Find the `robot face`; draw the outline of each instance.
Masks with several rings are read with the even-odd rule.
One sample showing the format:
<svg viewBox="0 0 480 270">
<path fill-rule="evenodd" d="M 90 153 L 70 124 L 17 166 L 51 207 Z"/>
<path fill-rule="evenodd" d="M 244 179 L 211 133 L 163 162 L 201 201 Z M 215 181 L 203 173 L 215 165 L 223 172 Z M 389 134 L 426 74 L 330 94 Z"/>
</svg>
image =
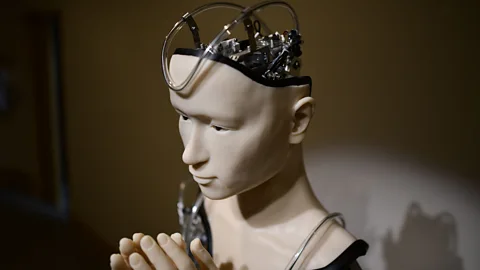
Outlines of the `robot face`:
<svg viewBox="0 0 480 270">
<path fill-rule="evenodd" d="M 227 65 L 210 60 L 206 60 L 205 68 L 200 71 L 198 77 L 194 78 L 191 86 L 180 92 L 170 91 L 170 98 L 173 106 L 179 114 L 179 130 L 185 149 L 182 157 L 194 179 L 199 185 L 204 195 L 212 199 L 222 199 L 243 192 L 259 185 L 275 176 L 283 167 L 289 154 L 290 148 L 289 138 L 291 127 L 293 99 L 285 95 L 293 95 L 291 90 L 268 87 L 255 82 L 237 70 Z M 177 55 L 172 58 L 172 74 L 175 78 L 179 78 L 190 70 L 197 58 L 193 56 Z"/>
</svg>

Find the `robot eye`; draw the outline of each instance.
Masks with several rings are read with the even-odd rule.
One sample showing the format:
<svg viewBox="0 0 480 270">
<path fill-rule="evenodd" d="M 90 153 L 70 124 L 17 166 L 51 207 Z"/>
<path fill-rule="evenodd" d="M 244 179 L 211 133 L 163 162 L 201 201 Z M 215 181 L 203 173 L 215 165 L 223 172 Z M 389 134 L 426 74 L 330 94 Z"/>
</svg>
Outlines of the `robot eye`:
<svg viewBox="0 0 480 270">
<path fill-rule="evenodd" d="M 229 129 L 226 129 L 226 128 L 214 125 L 212 126 L 216 131 L 223 132 L 221 131 L 226 131 Z"/>
</svg>

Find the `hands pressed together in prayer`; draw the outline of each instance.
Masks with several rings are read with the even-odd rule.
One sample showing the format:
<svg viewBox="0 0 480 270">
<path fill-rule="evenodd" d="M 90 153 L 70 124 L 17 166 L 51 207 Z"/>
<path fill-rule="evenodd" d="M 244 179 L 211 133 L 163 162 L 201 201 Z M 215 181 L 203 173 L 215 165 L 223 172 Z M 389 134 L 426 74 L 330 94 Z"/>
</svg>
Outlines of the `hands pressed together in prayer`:
<svg viewBox="0 0 480 270">
<path fill-rule="evenodd" d="M 140 233 L 133 234 L 132 239 L 124 238 L 120 240 L 119 248 L 120 254 L 112 254 L 110 258 L 111 270 L 154 270 L 198 270 L 186 251 L 186 245 L 180 233 L 176 233 L 169 236 L 161 232 L 155 241 L 151 236 Z M 209 252 L 204 248 L 199 239 L 196 239 L 191 242 L 190 247 L 192 253 L 200 266 L 200 270 L 218 270 Z"/>
</svg>

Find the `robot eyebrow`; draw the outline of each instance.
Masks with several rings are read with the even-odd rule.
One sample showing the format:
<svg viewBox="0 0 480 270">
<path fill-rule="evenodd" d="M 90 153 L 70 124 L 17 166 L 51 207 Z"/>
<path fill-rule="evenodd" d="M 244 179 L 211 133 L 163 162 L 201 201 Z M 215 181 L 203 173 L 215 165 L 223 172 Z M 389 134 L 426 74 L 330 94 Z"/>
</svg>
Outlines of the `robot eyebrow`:
<svg viewBox="0 0 480 270">
<path fill-rule="evenodd" d="M 179 109 L 175 107 L 173 108 L 180 114 L 184 116 L 186 116 L 196 118 L 202 121 L 203 122 L 209 122 L 215 117 L 213 117 L 203 114 L 192 113 L 188 114 Z"/>
<path fill-rule="evenodd" d="M 175 107 L 174 108 L 177 112 L 178 113 L 184 116 L 189 117 L 195 118 L 201 121 L 206 123 L 210 123 L 215 122 L 220 124 L 218 125 L 225 125 L 231 128 L 241 125 L 245 122 L 244 121 L 238 118 L 233 117 L 217 116 L 213 116 L 200 113 L 197 114 L 195 113 L 188 114 L 179 109 Z"/>
</svg>

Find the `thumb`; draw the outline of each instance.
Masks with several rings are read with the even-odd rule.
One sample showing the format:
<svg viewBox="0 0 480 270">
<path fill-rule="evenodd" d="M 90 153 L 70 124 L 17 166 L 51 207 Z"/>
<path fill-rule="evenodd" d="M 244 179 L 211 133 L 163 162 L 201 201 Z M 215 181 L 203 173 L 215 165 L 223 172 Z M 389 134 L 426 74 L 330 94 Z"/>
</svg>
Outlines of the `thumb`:
<svg viewBox="0 0 480 270">
<path fill-rule="evenodd" d="M 190 249 L 195 258 L 200 265 L 200 269 L 203 270 L 218 270 L 218 268 L 215 264 L 212 257 L 208 251 L 204 248 L 200 240 L 201 239 L 195 238 L 190 244 Z"/>
</svg>

